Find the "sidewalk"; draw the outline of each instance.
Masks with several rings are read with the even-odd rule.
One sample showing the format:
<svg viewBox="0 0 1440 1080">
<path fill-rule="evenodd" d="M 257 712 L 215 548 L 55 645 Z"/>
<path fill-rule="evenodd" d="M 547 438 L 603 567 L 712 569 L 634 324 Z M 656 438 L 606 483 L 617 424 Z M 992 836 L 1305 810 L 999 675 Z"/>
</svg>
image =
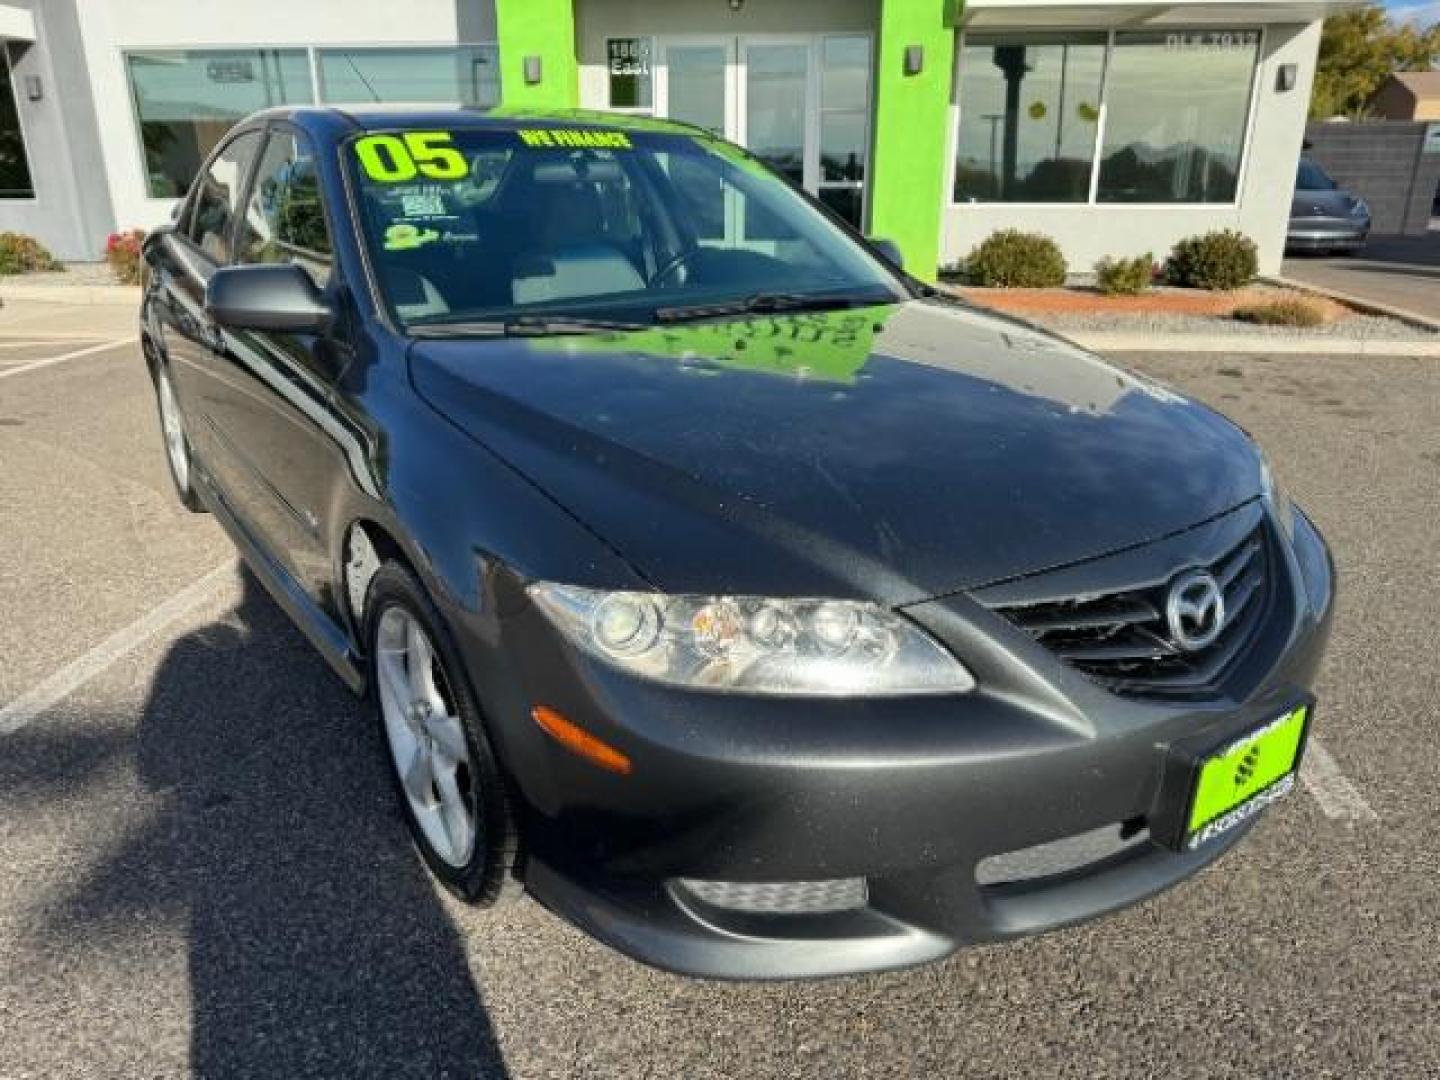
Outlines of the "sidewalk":
<svg viewBox="0 0 1440 1080">
<path fill-rule="evenodd" d="M 65 295 L 32 300 L 15 297 L 9 290 L 0 286 L 0 335 L 12 340 L 69 340 L 121 338 L 138 333 L 139 290 L 109 287 L 123 296 L 112 301 L 88 302 Z M 75 289 L 52 287 L 48 292 L 69 294 Z"/>
</svg>

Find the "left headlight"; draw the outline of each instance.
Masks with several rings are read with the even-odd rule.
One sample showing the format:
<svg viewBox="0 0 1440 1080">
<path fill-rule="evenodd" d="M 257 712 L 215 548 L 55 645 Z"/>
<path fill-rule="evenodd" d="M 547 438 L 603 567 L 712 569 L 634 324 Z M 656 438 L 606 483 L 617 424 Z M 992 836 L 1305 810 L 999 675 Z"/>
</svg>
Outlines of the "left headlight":
<svg viewBox="0 0 1440 1080">
<path fill-rule="evenodd" d="M 1350 212 L 1352 217 L 1357 218 L 1366 218 L 1370 216 L 1370 209 L 1367 203 L 1363 198 L 1355 197 Z"/>
<path fill-rule="evenodd" d="M 551 583 L 535 583 L 527 589 L 535 604 L 570 641 L 587 653 L 617 667 L 663 683 L 705 690 L 803 696 L 882 696 L 968 692 L 976 686 L 971 673 L 942 646 L 912 622 L 875 605 L 853 601 L 722 596 L 672 596 L 636 591 L 602 591 Z"/>
</svg>

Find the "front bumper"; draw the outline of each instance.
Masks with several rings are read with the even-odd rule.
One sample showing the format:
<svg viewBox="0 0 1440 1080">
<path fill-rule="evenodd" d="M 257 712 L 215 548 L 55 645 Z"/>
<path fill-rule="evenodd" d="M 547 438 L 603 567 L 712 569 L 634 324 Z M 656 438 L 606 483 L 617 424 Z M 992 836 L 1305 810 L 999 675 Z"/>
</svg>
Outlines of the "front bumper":
<svg viewBox="0 0 1440 1080">
<path fill-rule="evenodd" d="M 1287 233 L 1286 247 L 1291 250 L 1358 250 L 1366 244 L 1371 225 L 1370 219 L 1330 218 L 1291 219 Z"/>
<path fill-rule="evenodd" d="M 635 959 L 687 974 L 739 978 L 818 976 L 901 967 L 939 958 L 965 944 L 1006 939 L 1075 923 L 1136 902 L 1188 877 L 1229 850 L 1245 827 L 1196 852 L 1176 853 L 1148 841 L 1146 823 L 1173 793 L 1161 789 L 1166 744 L 1209 731 L 1218 741 L 1279 715 L 1312 683 L 1328 630 L 1333 577 L 1328 552 L 1308 521 L 1298 514 L 1296 536 L 1281 562 L 1293 585 L 1271 649 L 1241 698 L 1185 702 L 1127 699 L 1100 688 L 966 596 L 935 600 L 908 611 L 966 660 L 981 689 L 960 697 L 794 701 L 683 692 L 638 681 L 575 655 L 529 605 L 514 603 L 503 625 L 512 677 L 505 692 L 486 702 L 499 750 L 526 803 L 527 887 L 539 900 Z M 710 904 L 681 880 L 738 883 L 824 882 L 856 878 L 864 880 L 863 906 L 804 914 L 735 910 Z M 627 754 L 635 765 L 629 777 L 602 772 L 552 743 L 527 717 L 531 704 L 547 704 Z M 1259 503 L 1143 551 L 1151 562 L 1189 558 L 1188 550 L 1233 541 L 1233 532 L 1256 527 Z M 1081 835 L 1098 839 L 1094 858 L 1053 855 Z"/>
</svg>

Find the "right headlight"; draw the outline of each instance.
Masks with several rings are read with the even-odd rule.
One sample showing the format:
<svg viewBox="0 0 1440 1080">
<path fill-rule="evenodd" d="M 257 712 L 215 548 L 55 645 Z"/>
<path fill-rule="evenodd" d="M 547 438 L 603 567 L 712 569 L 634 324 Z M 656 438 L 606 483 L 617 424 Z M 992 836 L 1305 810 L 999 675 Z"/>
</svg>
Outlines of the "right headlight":
<svg viewBox="0 0 1440 1080">
<path fill-rule="evenodd" d="M 570 641 L 587 653 L 617 667 L 659 682 L 704 690 L 800 696 L 882 696 L 968 692 L 976 685 L 971 673 L 942 646 L 911 621 L 872 604 L 840 600 L 715 596 L 667 595 L 634 591 L 602 591 L 551 583 L 535 583 L 528 592 L 539 608 Z"/>
<path fill-rule="evenodd" d="M 1294 504 L 1277 480 L 1268 456 L 1262 449 L 1259 453 L 1260 458 L 1262 493 L 1263 498 L 1287 539 L 1293 540 L 1295 524 L 1294 519 Z"/>
</svg>

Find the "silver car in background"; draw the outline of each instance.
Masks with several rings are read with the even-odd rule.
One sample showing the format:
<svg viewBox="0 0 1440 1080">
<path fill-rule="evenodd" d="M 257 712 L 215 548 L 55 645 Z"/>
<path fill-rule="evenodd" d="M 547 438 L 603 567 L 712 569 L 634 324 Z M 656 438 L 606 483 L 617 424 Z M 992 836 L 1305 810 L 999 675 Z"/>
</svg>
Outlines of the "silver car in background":
<svg viewBox="0 0 1440 1080">
<path fill-rule="evenodd" d="M 1287 236 L 1287 250 L 1323 253 L 1333 251 L 1355 251 L 1364 247 L 1371 227 L 1371 211 L 1364 199 L 1344 190 L 1312 159 L 1302 156 L 1299 161 Z"/>
</svg>

